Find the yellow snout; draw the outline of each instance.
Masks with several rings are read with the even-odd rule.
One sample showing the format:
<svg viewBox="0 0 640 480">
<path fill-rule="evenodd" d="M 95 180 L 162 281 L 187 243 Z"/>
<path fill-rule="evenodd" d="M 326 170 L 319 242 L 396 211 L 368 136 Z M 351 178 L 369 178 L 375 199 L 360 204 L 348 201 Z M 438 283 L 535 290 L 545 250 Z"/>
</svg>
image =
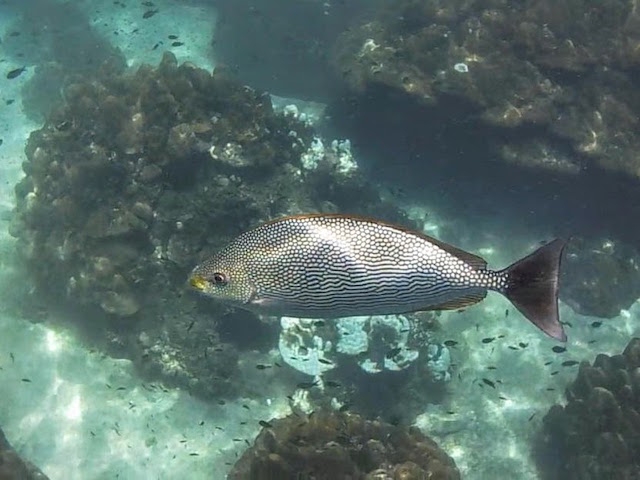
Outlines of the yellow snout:
<svg viewBox="0 0 640 480">
<path fill-rule="evenodd" d="M 208 283 L 206 279 L 203 277 L 199 275 L 193 275 L 189 280 L 189 285 L 190 283 L 191 287 L 199 291 L 203 291 L 205 290 Z"/>
</svg>

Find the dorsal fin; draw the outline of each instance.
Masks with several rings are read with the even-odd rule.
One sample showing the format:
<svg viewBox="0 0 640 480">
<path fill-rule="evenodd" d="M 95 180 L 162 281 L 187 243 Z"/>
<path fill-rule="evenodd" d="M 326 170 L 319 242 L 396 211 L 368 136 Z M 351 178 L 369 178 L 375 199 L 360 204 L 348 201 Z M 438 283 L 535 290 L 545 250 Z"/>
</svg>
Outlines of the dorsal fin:
<svg viewBox="0 0 640 480">
<path fill-rule="evenodd" d="M 420 232 L 415 232 L 411 230 L 406 230 L 406 231 L 414 234 L 434 244 L 448 253 L 460 259 L 477 270 L 483 270 L 487 268 L 487 263 L 483 258 L 465 251 L 461 249 L 429 236 Z"/>
</svg>

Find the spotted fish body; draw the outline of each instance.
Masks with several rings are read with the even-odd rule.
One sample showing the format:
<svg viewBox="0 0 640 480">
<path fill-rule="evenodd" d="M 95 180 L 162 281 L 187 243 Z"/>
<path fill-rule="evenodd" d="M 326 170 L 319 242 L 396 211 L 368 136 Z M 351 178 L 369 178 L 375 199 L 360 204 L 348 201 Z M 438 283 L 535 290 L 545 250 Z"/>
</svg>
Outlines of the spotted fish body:
<svg viewBox="0 0 640 480">
<path fill-rule="evenodd" d="M 403 313 L 424 310 L 457 309 L 476 303 L 485 297 L 489 289 L 505 294 L 534 323 L 550 335 L 562 340 L 566 339 L 557 315 L 557 276 L 560 256 L 564 242 L 557 240 L 501 272 L 488 270 L 483 259 L 417 232 L 375 220 L 351 216 L 318 214 L 288 217 L 266 223 L 242 234 L 217 254 L 194 269 L 189 280 L 193 287 L 210 296 L 233 302 L 258 313 L 313 318 L 333 318 L 362 315 Z"/>
</svg>

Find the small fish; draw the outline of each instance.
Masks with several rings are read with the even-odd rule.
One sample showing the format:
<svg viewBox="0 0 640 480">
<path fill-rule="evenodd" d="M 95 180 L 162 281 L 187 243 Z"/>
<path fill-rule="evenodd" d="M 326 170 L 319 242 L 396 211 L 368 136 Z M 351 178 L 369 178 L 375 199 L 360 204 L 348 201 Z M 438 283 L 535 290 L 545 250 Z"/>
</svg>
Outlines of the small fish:
<svg viewBox="0 0 640 480">
<path fill-rule="evenodd" d="M 154 9 L 156 10 L 149 10 L 145 11 L 142 17 L 143 19 L 147 19 L 152 17 L 153 16 L 157 13 L 158 13 L 158 9 Z"/>
<path fill-rule="evenodd" d="M 21 381 L 27 383 L 31 383 L 32 381 L 28 378 L 22 378 Z"/>
<path fill-rule="evenodd" d="M 524 348 L 528 347 L 528 343 L 521 342 L 518 344 L 520 348 L 524 349 Z"/>
<path fill-rule="evenodd" d="M 183 46 L 185 42 L 175 41 L 171 43 L 171 46 L 176 47 Z"/>
<path fill-rule="evenodd" d="M 532 419 L 536 416 L 537 412 L 534 413 L 529 417 L 528 421 L 534 420 Z"/>
<path fill-rule="evenodd" d="M 15 99 L 8 99 L 5 101 L 6 105 L 12 105 L 15 101 Z"/>
<path fill-rule="evenodd" d="M 492 381 L 488 379 L 484 378 L 482 378 L 483 383 L 495 389 L 495 383 Z"/>
<path fill-rule="evenodd" d="M 595 321 L 591 323 L 591 327 L 594 328 L 599 328 L 602 324 L 602 322 L 600 321 Z"/>
<path fill-rule="evenodd" d="M 24 65 L 23 67 L 17 68 L 10 71 L 6 74 L 6 78 L 9 79 L 14 79 L 21 75 L 22 73 L 26 71 L 26 67 Z"/>
<path fill-rule="evenodd" d="M 297 388 L 304 389 L 309 389 L 314 387 L 318 385 L 318 381 L 314 381 L 316 382 L 301 382 L 297 384 Z"/>
<path fill-rule="evenodd" d="M 335 381 L 330 380 L 326 380 L 328 381 L 325 381 L 325 386 L 331 388 L 337 388 L 341 386 L 341 384 Z"/>
<path fill-rule="evenodd" d="M 554 376 L 558 374 L 560 372 L 558 371 L 554 371 L 549 374 L 552 376 Z"/>
<path fill-rule="evenodd" d="M 552 361 L 548 361 L 544 363 L 544 366 L 547 366 L 552 364 L 554 362 Z"/>
<path fill-rule="evenodd" d="M 562 362 L 562 364 L 560 365 L 567 367 L 574 366 L 579 364 L 579 362 L 575 360 L 569 360 Z"/>
<path fill-rule="evenodd" d="M 338 214 L 312 214 L 287 217 L 268 222 L 242 234 L 215 255 L 193 269 L 189 278 L 191 287 L 203 294 L 261 314 L 310 318 L 338 318 L 352 316 L 393 314 L 427 310 L 457 310 L 480 302 L 491 289 L 506 296 L 527 319 L 551 337 L 566 342 L 566 336 L 558 316 L 558 272 L 565 241 L 554 240 L 503 270 L 489 270 L 484 259 L 421 233 L 372 219 Z M 380 249 L 380 244 L 394 247 Z"/>
<path fill-rule="evenodd" d="M 333 362 L 330 361 L 323 358 L 318 358 L 318 362 L 328 365 L 333 365 Z"/>
<path fill-rule="evenodd" d="M 265 428 L 271 428 L 273 427 L 272 424 L 266 421 L 262 420 L 258 421 L 259 425 Z"/>
<path fill-rule="evenodd" d="M 187 332 L 190 332 L 193 327 L 195 323 L 195 321 L 191 321 L 187 328 Z"/>
<path fill-rule="evenodd" d="M 65 120 L 56 125 L 55 128 L 59 131 L 67 131 L 72 125 L 71 121 Z"/>
<path fill-rule="evenodd" d="M 488 366 L 487 369 L 490 370 L 495 370 L 498 368 L 494 366 Z"/>
<path fill-rule="evenodd" d="M 199 454 L 195 452 L 193 452 L 188 455 L 190 456 L 199 456 Z"/>
<path fill-rule="evenodd" d="M 561 346 L 553 346 L 552 349 L 553 352 L 558 353 L 562 353 L 566 351 L 566 348 Z"/>
<path fill-rule="evenodd" d="M 171 35 L 168 35 L 168 39 L 174 40 L 178 39 L 178 36 L 173 34 L 169 34 Z"/>
<path fill-rule="evenodd" d="M 445 346 L 449 347 L 453 347 L 458 344 L 458 342 L 454 340 L 446 340 L 444 343 Z"/>
<path fill-rule="evenodd" d="M 322 320 L 318 320 L 313 323 L 314 327 L 320 328 L 325 326 L 326 324 L 326 322 Z"/>
<path fill-rule="evenodd" d="M 495 337 L 486 337 L 488 338 L 483 338 L 482 341 L 483 344 L 487 344 L 493 342 L 495 339 Z"/>
<path fill-rule="evenodd" d="M 264 370 L 272 367 L 270 366 L 272 365 L 262 364 L 257 364 L 256 367 L 256 369 L 260 370 Z"/>
<path fill-rule="evenodd" d="M 0 138 L 0 147 L 3 143 L 3 139 Z"/>
</svg>

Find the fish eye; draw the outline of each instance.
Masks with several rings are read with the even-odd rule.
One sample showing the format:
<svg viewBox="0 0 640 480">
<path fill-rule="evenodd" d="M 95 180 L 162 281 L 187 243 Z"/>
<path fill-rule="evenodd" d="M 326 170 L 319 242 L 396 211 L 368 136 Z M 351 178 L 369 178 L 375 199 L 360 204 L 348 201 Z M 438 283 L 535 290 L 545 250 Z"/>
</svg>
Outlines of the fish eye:
<svg viewBox="0 0 640 480">
<path fill-rule="evenodd" d="M 228 283 L 228 279 L 226 275 L 223 273 L 217 272 L 213 274 L 212 278 L 214 283 L 218 286 L 224 286 Z"/>
</svg>

